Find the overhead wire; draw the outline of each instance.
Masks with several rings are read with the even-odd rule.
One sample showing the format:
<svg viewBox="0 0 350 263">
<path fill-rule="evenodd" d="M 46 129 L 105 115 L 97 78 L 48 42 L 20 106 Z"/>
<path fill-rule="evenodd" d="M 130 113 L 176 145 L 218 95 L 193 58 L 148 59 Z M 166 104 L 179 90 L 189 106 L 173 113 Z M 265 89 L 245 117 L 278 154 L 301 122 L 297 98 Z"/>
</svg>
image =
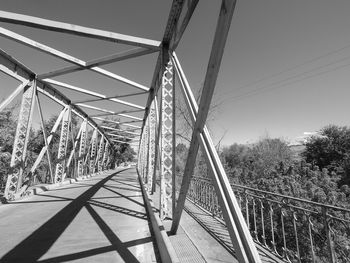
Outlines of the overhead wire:
<svg viewBox="0 0 350 263">
<path fill-rule="evenodd" d="M 272 78 L 294 70 L 306 65 L 310 64 L 328 56 L 336 54 L 349 48 L 350 48 L 350 44 L 334 50 L 321 55 L 306 61 L 294 66 L 292 66 L 288 68 L 273 74 L 266 76 L 255 81 L 244 85 L 240 87 L 230 91 L 226 92 L 225 92 L 221 95 L 225 95 L 231 93 L 232 93 L 232 91 L 238 91 L 255 85 L 265 81 Z"/>
<path fill-rule="evenodd" d="M 308 79 L 334 71 L 345 67 L 350 66 L 350 63 L 343 65 L 324 71 L 315 73 L 309 76 L 303 77 L 304 75 L 311 73 L 317 70 L 322 69 L 341 62 L 350 59 L 350 56 L 345 57 L 329 63 L 315 67 L 311 69 L 294 75 L 281 80 L 276 81 L 272 83 L 266 84 L 255 89 L 249 91 L 245 93 L 232 96 L 222 100 L 221 103 L 224 103 L 228 101 L 233 101 L 238 99 L 247 97 L 266 91 L 280 88 Z M 265 78 L 265 79 L 269 79 L 273 77 L 270 76 L 277 76 L 283 73 L 277 73 Z M 315 61 L 322 57 L 325 57 L 329 55 L 324 55 L 319 57 L 312 60 Z M 287 81 L 292 80 L 301 77 L 302 78 L 286 83 Z M 241 90 L 243 87 L 233 90 L 234 91 Z M 306 62 L 302 64 L 305 65 L 311 62 Z M 284 73 L 291 70 L 286 70 L 282 72 Z M 244 87 L 249 87 L 246 84 Z M 331 52 L 334 54 L 335 52 Z M 293 67 L 294 69 L 297 67 Z"/>
</svg>

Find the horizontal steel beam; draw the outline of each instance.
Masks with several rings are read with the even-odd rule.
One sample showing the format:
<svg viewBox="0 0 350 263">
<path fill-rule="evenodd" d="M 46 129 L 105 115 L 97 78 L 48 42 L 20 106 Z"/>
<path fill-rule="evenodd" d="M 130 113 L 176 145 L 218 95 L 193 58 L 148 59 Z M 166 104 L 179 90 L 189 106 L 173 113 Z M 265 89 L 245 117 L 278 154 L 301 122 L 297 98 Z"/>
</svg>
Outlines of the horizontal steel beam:
<svg viewBox="0 0 350 263">
<path fill-rule="evenodd" d="M 75 104 L 81 107 L 87 108 L 108 113 L 112 113 L 110 114 L 121 116 L 127 118 L 133 119 L 137 121 L 142 121 L 142 119 L 137 117 L 121 113 L 118 113 L 108 110 L 93 106 L 79 103 L 80 104 Z"/>
<path fill-rule="evenodd" d="M 59 58 L 83 68 L 85 68 L 87 63 L 84 61 L 67 54 L 60 51 L 38 42 L 28 38 L 6 29 L 0 27 L 0 35 L 17 42 L 35 49 L 41 51 Z M 148 88 L 140 84 L 123 77 L 111 72 L 96 66 L 91 67 L 89 69 L 104 76 L 124 83 L 136 88 L 146 91 L 148 91 Z M 46 74 L 47 75 L 38 75 L 37 78 L 40 79 L 48 78 L 50 76 Z"/>
<path fill-rule="evenodd" d="M 71 90 L 82 93 L 92 96 L 104 99 L 106 99 L 113 102 L 125 105 L 131 107 L 143 110 L 146 109 L 142 106 L 132 103 L 121 100 L 115 98 L 107 99 L 107 96 L 93 91 L 91 91 L 78 87 L 65 83 L 58 81 L 50 79 L 45 79 L 44 81 L 48 83 L 52 84 Z"/>
<path fill-rule="evenodd" d="M 129 110 L 125 110 L 123 111 L 112 113 L 106 113 L 100 114 L 90 115 L 90 117 L 96 117 L 111 116 L 115 116 L 120 114 L 131 113 L 135 113 L 140 112 L 145 110 L 133 110 L 127 111 Z"/>
<path fill-rule="evenodd" d="M 77 101 L 72 102 L 75 104 L 76 103 L 83 103 L 99 101 L 104 100 L 108 100 L 116 98 L 122 98 L 127 97 L 141 95 L 149 93 L 145 91 L 143 92 L 133 93 L 129 94 L 119 95 L 110 96 L 105 98 L 89 99 Z"/>
<path fill-rule="evenodd" d="M 89 61 L 85 63 L 85 66 L 75 65 L 70 66 L 59 69 L 45 73 L 39 74 L 39 78 L 43 79 L 46 78 L 50 78 L 62 75 L 68 74 L 74 72 L 88 69 L 92 67 L 98 67 L 104 65 L 137 57 L 149 54 L 156 52 L 155 50 L 151 50 L 142 48 L 136 48 L 126 51 L 122 52 L 105 57 L 100 58 Z"/>
<path fill-rule="evenodd" d="M 83 118 L 87 118 L 91 126 L 97 127 L 100 133 L 108 140 L 109 140 L 105 133 L 90 116 L 79 107 L 75 105 L 72 105 L 70 100 L 63 94 L 61 92 L 50 85 L 39 80 L 36 80 L 37 88 L 40 92 L 54 100 L 58 103 L 63 106 L 71 105 L 72 109 L 74 113 L 75 113 Z M 0 71 L 1 71 L 18 80 L 25 82 L 29 80 L 35 79 L 35 73 L 25 66 L 20 62 L 10 56 L 0 49 Z"/>
<path fill-rule="evenodd" d="M 21 14 L 3 11 L 0 11 L 0 21 L 14 24 L 18 24 L 31 27 L 38 28 L 46 30 L 66 33 L 80 36 L 103 40 L 119 43 L 143 47 L 150 49 L 158 50 L 161 43 L 158 41 L 116 33 L 82 26 L 66 23 L 49 20 Z"/>
<path fill-rule="evenodd" d="M 139 136 L 140 135 L 139 133 L 131 132 L 127 130 L 119 129 L 106 126 L 101 126 L 101 128 L 106 129 L 108 129 L 114 131 L 122 132 L 135 135 Z"/>
<path fill-rule="evenodd" d="M 111 133 L 108 133 L 106 134 L 112 137 L 125 138 L 123 139 L 131 140 L 135 138 L 126 137 L 128 136 L 119 135 Z"/>
<path fill-rule="evenodd" d="M 91 117 L 94 119 L 105 122 L 109 122 L 117 124 L 126 126 L 130 127 L 134 129 L 141 129 L 142 127 L 129 124 L 128 124 L 124 122 L 117 121 L 106 119 L 101 118 L 97 117 Z"/>
</svg>

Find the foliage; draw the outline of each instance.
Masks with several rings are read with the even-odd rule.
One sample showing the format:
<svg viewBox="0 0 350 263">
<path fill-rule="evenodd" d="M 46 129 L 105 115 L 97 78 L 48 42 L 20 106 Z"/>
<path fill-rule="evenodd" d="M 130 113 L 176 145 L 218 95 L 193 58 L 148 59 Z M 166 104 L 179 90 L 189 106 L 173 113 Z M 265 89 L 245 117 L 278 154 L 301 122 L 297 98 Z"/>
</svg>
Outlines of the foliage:
<svg viewBox="0 0 350 263">
<path fill-rule="evenodd" d="M 15 113 L 18 105 L 15 105 L 0 112 L 0 192 L 3 192 L 6 184 L 7 175 L 11 173 L 10 164 L 14 140 L 17 124 Z M 51 183 L 50 168 L 46 153 L 43 157 L 34 174 L 31 174 L 30 170 L 45 144 L 42 127 L 36 130 L 30 129 L 26 158 L 24 166 L 24 183 L 30 185 L 40 183 Z M 126 143 L 117 143 L 115 148 L 110 151 L 110 168 L 123 162 L 129 162 L 134 160 L 135 151 Z M 49 148 L 51 155 L 51 169 L 55 174 L 55 168 L 58 161 L 57 155 L 60 137 L 61 123 L 54 134 L 52 132 L 52 139 Z M 74 142 L 72 138 L 77 136 L 80 128 L 81 121 L 76 115 L 72 113 L 71 118 L 71 124 L 67 149 L 66 162 L 74 146 Z M 56 121 L 58 116 L 54 115 L 44 122 L 44 127 L 47 135 L 50 135 L 52 129 Z M 74 177 L 76 174 L 76 167 L 77 161 L 74 157 L 68 169 L 66 177 Z M 102 124 L 115 128 L 119 128 L 118 124 L 111 125 L 110 121 Z M 89 144 L 92 134 L 92 130 L 90 129 L 87 140 Z M 78 152 L 80 141 L 78 139 L 75 152 Z M 127 135 L 122 132 L 118 132 L 119 135 Z"/>
<path fill-rule="evenodd" d="M 342 127 L 334 125 L 328 125 L 320 130 L 317 136 L 313 136 L 308 140 L 306 144 L 306 148 L 303 154 L 307 162 L 314 164 L 321 168 L 326 168 L 331 171 L 334 171 L 342 177 L 339 183 L 341 185 L 346 184 L 350 185 L 350 127 Z"/>
<path fill-rule="evenodd" d="M 285 141 L 279 139 L 263 138 L 253 145 L 244 145 L 234 144 L 223 149 L 220 155 L 227 174 L 232 183 L 287 196 L 340 207 L 349 208 L 350 194 L 350 188 L 346 185 L 338 187 L 342 175 L 339 168 L 334 170 L 334 166 L 329 169 L 296 158 Z M 293 216 L 297 216 L 299 246 L 302 262 L 312 262 L 311 256 L 308 221 L 302 209 L 316 210 L 314 206 L 305 202 L 290 201 L 290 205 L 302 207 L 296 215 L 292 213 L 297 210 L 283 205 L 278 205 L 276 200 L 272 203 L 266 201 L 266 193 L 256 202 L 254 211 L 250 198 L 248 212 L 246 206 L 242 206 L 244 216 L 249 216 L 252 232 L 262 242 L 261 237 L 265 237 L 267 244 L 272 243 L 271 230 L 275 234 L 274 241 L 278 251 L 283 254 L 284 241 L 281 224 L 281 209 L 284 209 L 285 216 L 283 226 L 288 243 L 286 252 L 292 258 L 296 249 L 295 242 Z M 328 251 L 324 218 L 322 214 L 322 209 L 318 209 L 319 215 L 312 218 L 313 223 L 314 245 L 317 262 L 329 262 Z M 334 244 L 336 248 L 339 262 L 343 262 L 348 257 L 341 254 L 347 253 L 349 229 L 337 223 L 332 230 L 338 233 L 334 238 Z M 197 158 L 196 168 L 194 172 L 194 177 L 209 177 L 204 158 L 200 153 Z M 254 231 L 254 219 L 257 226 L 261 226 L 264 219 L 264 233 L 260 227 Z M 274 206 L 273 218 L 271 218 L 270 206 Z M 279 197 L 271 195 L 272 200 Z M 210 200 L 209 194 L 205 200 Z M 180 167 L 176 170 L 182 172 Z M 242 201 L 247 200 L 243 197 Z M 345 216 L 340 214 L 336 216 Z"/>
<path fill-rule="evenodd" d="M 2 192 L 6 184 L 7 176 L 10 172 L 10 164 L 14 138 L 16 130 L 16 122 L 14 114 L 17 105 L 9 107 L 0 112 L 0 192 Z"/>
</svg>

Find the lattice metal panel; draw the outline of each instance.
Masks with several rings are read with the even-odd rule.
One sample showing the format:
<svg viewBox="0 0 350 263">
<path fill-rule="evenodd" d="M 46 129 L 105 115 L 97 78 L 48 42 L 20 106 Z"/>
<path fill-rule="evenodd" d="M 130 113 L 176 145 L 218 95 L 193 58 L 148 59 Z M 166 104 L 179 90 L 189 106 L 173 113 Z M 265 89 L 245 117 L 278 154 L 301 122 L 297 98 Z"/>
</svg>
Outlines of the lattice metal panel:
<svg viewBox="0 0 350 263">
<path fill-rule="evenodd" d="M 36 82 L 32 82 L 30 87 L 26 88 L 22 96 L 22 99 L 17 126 L 10 167 L 11 165 L 12 169 L 12 173 L 8 175 L 7 181 L 5 189 L 5 197 L 10 200 L 14 198 L 14 194 L 18 192 L 22 186 L 23 174 L 25 163 L 26 153 L 29 134 L 34 103 L 34 98 L 36 91 Z"/>
<path fill-rule="evenodd" d="M 95 173 L 95 159 L 97 147 L 97 139 L 98 134 L 97 129 L 94 129 L 94 131 L 92 137 L 91 144 L 90 161 L 90 173 Z"/>
<path fill-rule="evenodd" d="M 149 117 L 149 154 L 148 170 L 147 183 L 147 190 L 152 194 L 153 178 L 155 163 L 155 150 L 156 136 L 155 138 L 156 132 L 156 116 L 154 103 L 153 101 L 150 108 Z"/>
<path fill-rule="evenodd" d="M 98 172 L 102 172 L 102 160 L 104 145 L 104 138 L 102 135 L 101 137 L 98 150 L 97 157 L 96 162 L 97 160 L 97 166 Z"/>
<path fill-rule="evenodd" d="M 146 123 L 146 124 L 144 127 L 144 151 L 143 155 L 144 168 L 142 177 L 144 183 L 147 183 L 147 179 L 149 164 L 149 127 L 149 118 L 147 118 Z"/>
<path fill-rule="evenodd" d="M 138 162 L 139 168 L 139 172 L 142 178 L 143 178 L 144 172 L 145 167 L 144 166 L 145 154 L 144 156 L 145 148 L 145 144 L 144 139 L 145 141 L 145 136 L 144 131 L 141 136 L 140 146 L 139 151 L 139 157 Z"/>
<path fill-rule="evenodd" d="M 80 142 L 79 150 L 78 167 L 78 176 L 83 176 L 84 172 L 84 160 L 83 160 L 85 153 L 86 149 L 87 131 L 87 120 L 85 119 L 82 124 Z"/>
<path fill-rule="evenodd" d="M 108 157 L 109 153 L 109 144 L 107 140 L 106 142 L 103 156 L 102 164 L 103 170 L 106 170 L 107 166 Z"/>
<path fill-rule="evenodd" d="M 173 185 L 174 169 L 173 165 L 174 151 L 174 138 L 173 136 L 174 132 L 173 127 L 174 129 L 173 102 L 173 91 L 174 87 L 173 70 L 173 66 L 171 61 L 169 61 L 165 69 L 162 80 L 162 90 L 161 123 L 162 127 L 161 136 L 161 172 L 160 203 L 160 213 L 161 219 L 167 218 L 172 218 L 173 208 Z"/>
<path fill-rule="evenodd" d="M 59 145 L 57 159 L 58 157 L 58 162 L 56 165 L 55 178 L 54 183 L 63 182 L 65 175 L 65 166 L 66 152 L 69 138 L 70 118 L 70 116 L 71 110 L 69 106 L 68 108 L 64 114 L 62 121 L 61 128 L 61 132 Z"/>
</svg>

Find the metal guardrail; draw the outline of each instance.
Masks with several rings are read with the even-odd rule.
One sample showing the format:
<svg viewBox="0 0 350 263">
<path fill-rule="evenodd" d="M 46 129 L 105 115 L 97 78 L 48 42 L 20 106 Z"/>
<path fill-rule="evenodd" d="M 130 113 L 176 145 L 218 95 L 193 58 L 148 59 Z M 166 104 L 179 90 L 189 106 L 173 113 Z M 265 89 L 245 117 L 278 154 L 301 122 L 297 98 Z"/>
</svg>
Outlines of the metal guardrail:
<svg viewBox="0 0 350 263">
<path fill-rule="evenodd" d="M 350 262 L 350 210 L 339 207 L 318 203 L 306 200 L 260 190 L 235 184 L 231 184 L 244 217 L 255 242 L 268 249 L 274 254 L 278 256 L 286 262 Z M 194 177 L 191 182 L 188 198 L 218 218 L 223 219 L 214 187 L 208 178 L 204 178 Z"/>
</svg>

